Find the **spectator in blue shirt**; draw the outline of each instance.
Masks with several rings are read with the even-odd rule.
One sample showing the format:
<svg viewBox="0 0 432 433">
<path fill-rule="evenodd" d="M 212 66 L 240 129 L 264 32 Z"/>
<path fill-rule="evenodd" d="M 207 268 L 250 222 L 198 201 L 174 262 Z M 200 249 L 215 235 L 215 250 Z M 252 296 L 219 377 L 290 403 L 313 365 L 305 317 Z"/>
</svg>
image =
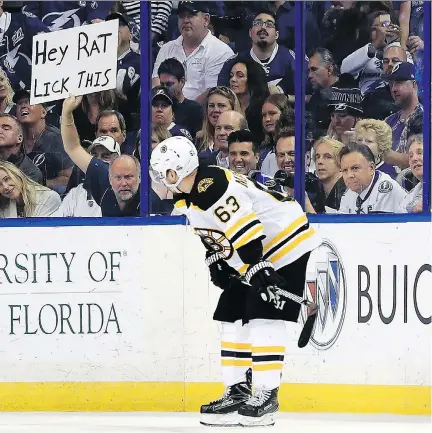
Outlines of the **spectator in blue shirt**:
<svg viewBox="0 0 432 433">
<path fill-rule="evenodd" d="M 82 97 L 69 96 L 63 103 L 61 130 L 65 150 L 76 165 L 85 173 L 90 185 L 90 192 L 102 210 L 102 216 L 140 216 L 140 163 L 135 157 L 128 155 L 122 155 L 112 160 L 109 165 L 92 156 L 81 146 L 73 117 L 73 112 L 81 102 Z M 100 136 L 97 140 L 111 141 L 111 148 L 119 148 L 119 144 L 110 136 Z"/>
<path fill-rule="evenodd" d="M 393 148 L 384 155 L 384 160 L 390 164 L 396 165 L 403 169 L 408 167 L 408 148 L 407 144 L 411 126 L 418 118 L 422 119 L 423 115 L 423 107 L 419 101 L 417 92 L 418 88 L 415 78 L 415 68 L 413 64 L 406 62 L 400 62 L 393 67 L 391 73 L 383 75 L 383 79 L 389 82 L 392 95 L 396 105 L 401 110 L 384 119 L 392 129 Z"/>
</svg>

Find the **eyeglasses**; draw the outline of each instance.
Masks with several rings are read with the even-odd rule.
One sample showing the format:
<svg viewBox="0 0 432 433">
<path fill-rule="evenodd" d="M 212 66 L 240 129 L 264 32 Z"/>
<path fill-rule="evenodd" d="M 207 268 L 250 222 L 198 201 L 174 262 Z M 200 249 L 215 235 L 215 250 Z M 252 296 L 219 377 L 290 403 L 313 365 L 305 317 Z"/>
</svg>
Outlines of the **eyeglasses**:
<svg viewBox="0 0 432 433">
<path fill-rule="evenodd" d="M 255 27 L 256 26 L 261 27 L 272 28 L 272 29 L 276 27 L 276 26 L 275 22 L 271 21 L 265 21 L 265 22 L 261 20 L 256 20 L 251 24 Z"/>
</svg>

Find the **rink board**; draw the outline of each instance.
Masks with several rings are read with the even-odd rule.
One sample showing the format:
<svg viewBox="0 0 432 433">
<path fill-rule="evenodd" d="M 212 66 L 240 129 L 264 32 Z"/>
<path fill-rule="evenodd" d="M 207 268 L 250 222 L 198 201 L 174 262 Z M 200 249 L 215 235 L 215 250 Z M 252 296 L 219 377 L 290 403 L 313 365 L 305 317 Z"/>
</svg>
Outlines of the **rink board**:
<svg viewBox="0 0 432 433">
<path fill-rule="evenodd" d="M 215 399 L 222 390 L 221 384 L 218 328 L 212 316 L 220 291 L 209 282 L 202 246 L 189 227 L 181 226 L 1 228 L 0 233 L 0 411 L 58 410 L 67 411 L 196 411 L 202 403 Z M 430 223 L 393 224 L 334 224 L 316 225 L 323 237 L 323 244 L 312 256 L 308 269 L 306 293 L 320 304 L 320 314 L 311 344 L 302 350 L 296 346 L 301 324 L 287 324 L 288 335 L 280 403 L 283 411 L 431 414 L 431 347 L 432 283 Z"/>
</svg>

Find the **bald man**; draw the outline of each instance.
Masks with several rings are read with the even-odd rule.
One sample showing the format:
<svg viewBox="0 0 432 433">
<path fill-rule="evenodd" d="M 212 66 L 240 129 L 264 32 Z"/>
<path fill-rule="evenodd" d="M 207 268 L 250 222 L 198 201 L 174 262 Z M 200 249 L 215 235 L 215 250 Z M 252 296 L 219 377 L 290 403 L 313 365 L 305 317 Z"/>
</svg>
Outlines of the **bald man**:
<svg viewBox="0 0 432 433">
<path fill-rule="evenodd" d="M 407 55 L 405 50 L 401 47 L 397 45 L 390 45 L 384 49 L 383 58 L 383 71 L 385 74 L 389 74 L 392 72 L 394 64 L 401 62 L 407 62 Z"/>
<path fill-rule="evenodd" d="M 220 114 L 215 129 L 214 143 L 215 151 L 212 155 L 203 161 L 204 164 L 211 165 L 217 165 L 225 168 L 229 167 L 228 153 L 229 155 L 228 146 L 228 136 L 233 132 L 242 129 L 248 129 L 248 125 L 246 119 L 241 113 L 230 110 Z"/>
<path fill-rule="evenodd" d="M 115 158 L 110 162 L 109 171 L 109 182 L 117 202 L 117 206 L 121 212 L 126 212 L 130 207 L 128 214 L 137 210 L 139 216 L 139 205 L 140 198 L 138 193 L 140 185 L 140 174 L 141 170 L 139 161 L 134 157 L 129 155 L 122 155 Z M 135 209 L 137 204 L 138 205 L 138 209 Z"/>
</svg>

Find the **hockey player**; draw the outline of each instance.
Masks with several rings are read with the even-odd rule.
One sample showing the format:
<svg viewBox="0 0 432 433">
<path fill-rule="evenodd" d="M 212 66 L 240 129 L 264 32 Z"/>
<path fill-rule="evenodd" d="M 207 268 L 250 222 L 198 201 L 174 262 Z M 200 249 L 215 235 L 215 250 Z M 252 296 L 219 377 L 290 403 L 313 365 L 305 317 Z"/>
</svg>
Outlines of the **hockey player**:
<svg viewBox="0 0 432 433">
<path fill-rule="evenodd" d="M 252 181 L 245 176 L 220 167 L 199 165 L 196 147 L 185 137 L 171 137 L 158 145 L 152 152 L 150 164 L 150 176 L 179 195 L 175 206 L 177 210 L 186 215 L 207 248 L 207 262 L 213 283 L 223 289 L 213 318 L 221 323 L 221 343 L 222 373 L 226 390 L 222 398 L 201 407 L 201 423 L 208 425 L 231 425 L 260 426 L 273 425 L 275 413 L 279 407 L 277 399 L 284 359 L 286 333 L 284 321 L 297 322 L 300 310 L 300 305 L 277 295 L 277 288 L 282 287 L 299 296 L 303 295 L 307 262 L 311 251 L 320 245 L 320 240 L 314 229 L 310 227 L 306 216 L 298 203 L 286 200 L 285 195 L 267 190 L 263 185 Z M 253 372 L 253 394 L 248 371 L 251 367 Z"/>
</svg>

